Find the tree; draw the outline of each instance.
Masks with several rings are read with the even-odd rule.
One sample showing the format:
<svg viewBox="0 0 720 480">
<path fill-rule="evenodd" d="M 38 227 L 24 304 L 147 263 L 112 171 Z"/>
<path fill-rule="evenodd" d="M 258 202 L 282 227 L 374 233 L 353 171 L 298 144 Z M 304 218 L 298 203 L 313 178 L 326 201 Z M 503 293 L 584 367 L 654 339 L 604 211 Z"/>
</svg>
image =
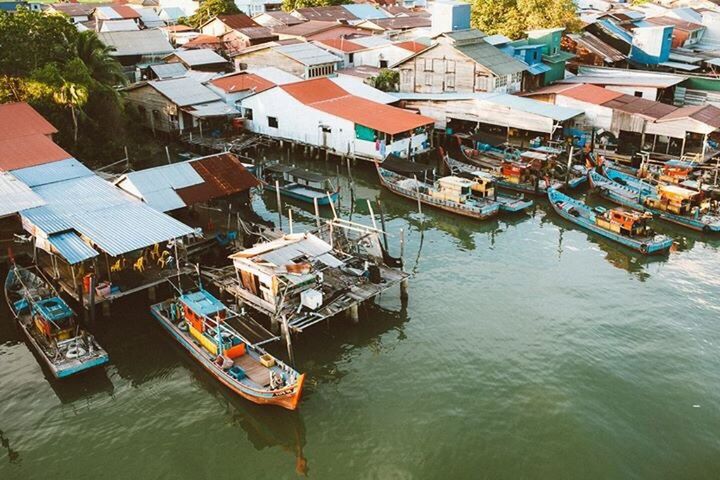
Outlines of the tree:
<svg viewBox="0 0 720 480">
<path fill-rule="evenodd" d="M 472 15 L 473 25 L 487 34 L 502 34 L 512 39 L 522 38 L 527 30 L 548 28 L 563 27 L 571 32 L 579 30 L 581 22 L 576 13 L 576 8 L 572 0 L 474 0 L 472 6 Z"/>
<path fill-rule="evenodd" d="M 218 15 L 228 15 L 241 13 L 233 0 L 205 0 L 194 14 L 186 19 L 187 25 L 197 29 L 205 23 Z"/>
<path fill-rule="evenodd" d="M 372 78 L 372 83 L 374 87 L 382 91 L 387 92 L 397 92 L 399 87 L 399 72 L 394 70 L 386 69 L 381 69 L 377 76 Z"/>
<path fill-rule="evenodd" d="M 312 7 L 329 6 L 350 4 L 353 3 L 351 0 L 283 0 L 282 5 L 282 11 L 290 12 L 296 9 Z"/>
</svg>

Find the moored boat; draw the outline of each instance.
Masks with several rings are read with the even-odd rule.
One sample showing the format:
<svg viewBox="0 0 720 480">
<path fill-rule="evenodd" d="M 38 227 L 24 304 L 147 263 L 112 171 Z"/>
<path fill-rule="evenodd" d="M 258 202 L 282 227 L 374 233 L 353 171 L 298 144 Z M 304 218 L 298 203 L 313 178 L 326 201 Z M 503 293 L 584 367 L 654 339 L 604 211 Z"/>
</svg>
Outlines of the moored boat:
<svg viewBox="0 0 720 480">
<path fill-rule="evenodd" d="M 572 223 L 645 254 L 656 254 L 668 251 L 672 245 L 672 239 L 663 235 L 655 235 L 646 222 L 653 216 L 646 212 L 629 211 L 618 208 L 608 210 L 601 207 L 592 208 L 585 204 L 562 193 L 552 187 L 548 192 L 548 198 L 554 209 L 561 216 Z"/>
<path fill-rule="evenodd" d="M 706 197 L 704 192 L 690 189 L 673 184 L 651 185 L 627 174 L 611 168 L 604 168 L 605 176 L 591 170 L 588 175 L 591 186 L 599 191 L 602 196 L 616 203 L 639 210 L 645 210 L 655 214 L 659 218 L 682 226 L 707 233 L 714 232 L 720 232 L 720 206 L 717 201 Z"/>
<path fill-rule="evenodd" d="M 193 358 L 220 382 L 242 397 L 257 404 L 278 406 L 295 411 L 301 398 L 305 377 L 258 346 L 250 343 L 232 326 L 234 322 L 242 321 L 238 314 L 230 310 L 210 293 L 200 286 L 182 294 L 176 299 L 170 299 L 151 306 L 151 313 L 179 344 L 191 354 Z"/>
<path fill-rule="evenodd" d="M 312 204 L 316 202 L 322 207 L 337 202 L 339 195 L 339 186 L 333 185 L 331 178 L 322 174 L 288 165 L 276 163 L 268 165 L 262 167 L 262 179 L 265 184 L 265 188 L 271 191 L 276 191 L 276 183 L 279 187 L 281 195 Z"/>
<path fill-rule="evenodd" d="M 64 378 L 91 368 L 108 363 L 109 356 L 97 342 L 93 336 L 80 327 L 75 314 L 37 267 L 27 268 L 13 265 L 8 273 L 5 282 L 5 296 L 10 309 L 29 342 L 55 377 Z"/>
<path fill-rule="evenodd" d="M 489 198 L 474 196 L 472 189 L 478 183 L 468 179 L 455 176 L 441 177 L 433 184 L 426 183 L 413 178 L 405 177 L 394 172 L 383 168 L 376 163 L 377 169 L 381 184 L 390 191 L 406 198 L 411 199 L 432 207 L 461 215 L 478 219 L 486 219 L 496 216 L 500 210 L 500 204 Z"/>
</svg>

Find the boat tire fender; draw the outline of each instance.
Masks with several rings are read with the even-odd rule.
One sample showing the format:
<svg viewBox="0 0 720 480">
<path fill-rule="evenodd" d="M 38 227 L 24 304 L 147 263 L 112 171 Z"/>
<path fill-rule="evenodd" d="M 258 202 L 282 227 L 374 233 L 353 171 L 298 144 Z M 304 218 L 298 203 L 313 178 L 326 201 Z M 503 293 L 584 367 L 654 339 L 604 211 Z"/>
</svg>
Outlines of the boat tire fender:
<svg viewBox="0 0 720 480">
<path fill-rule="evenodd" d="M 710 233 L 711 231 L 711 227 L 708 225 L 704 225 L 702 229 L 703 232 L 706 233 Z"/>
<path fill-rule="evenodd" d="M 640 251 L 644 254 L 646 254 L 648 251 L 648 245 L 644 243 L 640 245 Z"/>
<path fill-rule="evenodd" d="M 75 345 L 75 346 L 70 347 L 67 351 L 65 355 L 67 359 L 74 359 L 82 356 L 85 355 L 86 351 L 80 346 L 79 345 Z"/>
<path fill-rule="evenodd" d="M 188 322 L 184 320 L 184 319 L 179 322 L 178 323 L 178 327 L 181 331 L 186 332 L 188 332 L 189 328 Z"/>
</svg>

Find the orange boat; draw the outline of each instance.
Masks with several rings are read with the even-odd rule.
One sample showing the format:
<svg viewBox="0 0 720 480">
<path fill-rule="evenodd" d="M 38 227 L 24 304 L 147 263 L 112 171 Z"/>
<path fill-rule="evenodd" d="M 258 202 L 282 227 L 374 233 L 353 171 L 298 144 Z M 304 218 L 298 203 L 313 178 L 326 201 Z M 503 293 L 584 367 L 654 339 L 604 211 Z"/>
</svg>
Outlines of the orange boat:
<svg viewBox="0 0 720 480">
<path fill-rule="evenodd" d="M 243 338 L 232 326 L 233 322 L 243 321 L 238 314 L 230 310 L 211 294 L 202 288 L 197 288 L 191 292 L 182 294 L 179 298 L 165 301 L 151 306 L 151 313 L 161 324 L 200 364 L 218 380 L 239 395 L 257 404 L 274 405 L 295 411 L 301 398 L 305 375 L 299 373 L 262 349 Z"/>
</svg>

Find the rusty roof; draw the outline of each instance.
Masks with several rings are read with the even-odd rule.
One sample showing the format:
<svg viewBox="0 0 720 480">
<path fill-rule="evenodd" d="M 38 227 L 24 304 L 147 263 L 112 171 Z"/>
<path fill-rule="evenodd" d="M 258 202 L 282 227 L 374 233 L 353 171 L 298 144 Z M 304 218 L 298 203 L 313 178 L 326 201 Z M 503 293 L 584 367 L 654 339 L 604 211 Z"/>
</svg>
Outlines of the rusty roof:
<svg viewBox="0 0 720 480">
<path fill-rule="evenodd" d="M 413 41 L 406 41 L 404 42 L 395 43 L 395 45 L 408 51 L 415 53 L 418 53 L 430 47 L 422 43 L 417 42 Z"/>
<path fill-rule="evenodd" d="M 218 19 L 228 27 L 232 29 L 238 29 L 250 27 L 256 27 L 261 26 L 258 24 L 248 16 L 242 13 L 237 14 L 227 15 L 218 15 L 216 18 Z"/>
<path fill-rule="evenodd" d="M 275 84 L 255 74 L 244 72 L 239 72 L 215 79 L 210 82 L 213 85 L 221 89 L 227 93 L 233 93 L 242 91 L 253 90 L 258 93 L 273 87 Z"/>
<path fill-rule="evenodd" d="M 319 78 L 285 85 L 280 87 L 300 102 L 310 107 L 372 129 L 392 135 L 435 123 L 432 118 L 416 114 L 407 110 L 386 105 L 352 95 L 327 78 Z"/>
<path fill-rule="evenodd" d="M 201 34 L 185 43 L 182 48 L 196 48 L 199 46 L 211 45 L 216 44 L 221 44 L 226 43 L 218 37 L 210 35 Z"/>
<path fill-rule="evenodd" d="M 601 56 L 606 62 L 611 63 L 626 61 L 626 56 L 591 33 L 589 32 L 583 32 L 580 34 L 572 34 L 566 35 L 571 39 L 583 47 L 589 50 L 595 54 Z"/>
<path fill-rule="evenodd" d="M 705 105 L 701 106 L 688 106 L 679 108 L 659 119 L 658 122 L 663 122 L 686 118 L 690 118 L 715 128 L 720 128 L 720 108 L 710 105 Z"/>
<path fill-rule="evenodd" d="M 430 27 L 431 25 L 431 18 L 422 16 L 409 16 L 405 17 L 398 17 L 371 19 L 366 21 L 383 29 L 384 30 L 400 30 L 417 28 Z"/>
<path fill-rule="evenodd" d="M 641 115 L 656 120 L 665 116 L 675 111 L 677 107 L 662 103 L 629 95 L 622 95 L 601 105 L 619 111 L 627 113 Z"/>
<path fill-rule="evenodd" d="M 13 103 L 0 104 L 0 140 L 4 140 L 29 135 L 39 134 L 44 135 L 50 135 L 57 133 L 57 129 L 51 124 L 47 120 L 28 104 L 23 102 Z"/>
<path fill-rule="evenodd" d="M 209 201 L 214 199 L 233 195 L 247 190 L 260 184 L 257 178 L 247 171 L 236 155 L 229 153 L 221 153 L 191 161 L 190 166 L 204 179 L 203 183 L 179 189 L 176 192 L 187 205 Z"/>
<path fill-rule="evenodd" d="M 342 6 L 336 5 L 338 6 L 327 6 L 300 8 L 293 11 L 301 17 L 309 21 L 314 20 L 330 21 L 335 22 L 341 20 L 358 20 L 358 17 Z"/>
<path fill-rule="evenodd" d="M 336 28 L 348 27 L 348 25 L 339 24 L 335 22 L 313 20 L 291 26 L 275 27 L 272 31 L 277 34 L 299 36 L 307 36 L 312 35 Z"/>
<path fill-rule="evenodd" d="M 325 39 L 316 41 L 316 43 L 329 47 L 338 51 L 341 51 L 346 53 L 350 53 L 366 49 L 366 47 L 343 38 L 335 38 L 331 39 Z"/>
<path fill-rule="evenodd" d="M 257 40 L 258 39 L 275 39 L 279 38 L 268 28 L 263 26 L 256 26 L 252 27 L 248 27 L 235 29 L 234 33 L 241 35 L 249 39 Z"/>
<path fill-rule="evenodd" d="M 647 22 L 652 23 L 656 25 L 667 26 L 671 26 L 678 29 L 688 31 L 700 30 L 705 26 L 694 23 L 670 17 L 662 16 L 645 19 Z"/>
<path fill-rule="evenodd" d="M 565 96 L 581 101 L 598 105 L 604 105 L 608 102 L 622 96 L 624 94 L 593 85 L 586 84 L 582 84 L 556 93 L 560 93 Z"/>
</svg>

